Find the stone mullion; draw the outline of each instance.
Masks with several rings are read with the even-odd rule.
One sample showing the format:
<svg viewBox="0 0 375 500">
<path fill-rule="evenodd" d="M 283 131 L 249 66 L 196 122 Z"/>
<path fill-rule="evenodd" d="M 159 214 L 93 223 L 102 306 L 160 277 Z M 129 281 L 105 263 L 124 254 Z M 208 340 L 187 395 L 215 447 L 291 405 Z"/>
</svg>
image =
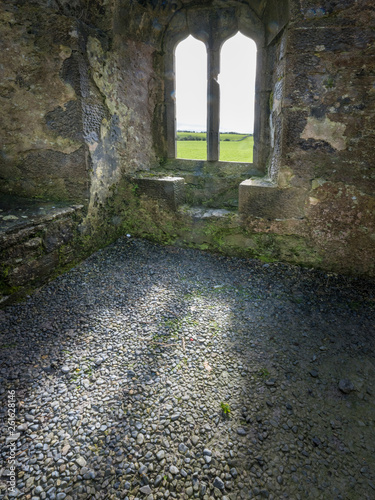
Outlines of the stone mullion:
<svg viewBox="0 0 375 500">
<path fill-rule="evenodd" d="M 219 150 L 220 146 L 219 133 L 220 109 L 220 87 L 218 82 L 218 78 L 220 71 L 220 49 L 213 47 L 209 43 L 208 48 L 208 70 L 207 74 L 208 78 L 207 87 L 207 161 L 219 161 Z"/>
<path fill-rule="evenodd" d="M 175 59 L 174 52 L 172 51 L 166 60 L 165 67 L 165 95 L 167 138 L 167 157 L 171 159 L 176 158 L 176 119 L 175 80 Z"/>
</svg>

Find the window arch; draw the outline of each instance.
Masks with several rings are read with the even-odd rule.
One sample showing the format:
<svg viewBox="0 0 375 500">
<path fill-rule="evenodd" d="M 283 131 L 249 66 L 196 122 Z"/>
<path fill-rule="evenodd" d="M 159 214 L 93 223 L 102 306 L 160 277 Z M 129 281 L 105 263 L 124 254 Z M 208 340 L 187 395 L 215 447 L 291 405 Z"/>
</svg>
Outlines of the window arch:
<svg viewBox="0 0 375 500">
<path fill-rule="evenodd" d="M 231 132 L 242 133 L 248 135 L 237 146 L 248 150 L 248 162 L 252 162 L 252 144 L 254 129 L 254 106 L 255 86 L 256 64 L 256 54 L 257 50 L 256 43 L 250 38 L 239 32 L 224 42 L 221 49 L 220 76 L 219 74 L 220 94 L 220 133 Z M 224 159 L 228 159 L 226 151 L 222 151 L 228 144 L 224 144 L 220 135 L 220 160 L 223 152 L 227 157 Z M 237 158 L 231 158 L 232 161 Z"/>
<path fill-rule="evenodd" d="M 218 75 L 218 85 L 217 102 L 213 103 L 219 110 L 220 153 L 219 157 L 225 161 L 252 162 L 254 121 L 254 105 L 256 58 L 256 45 L 254 41 L 239 32 L 226 40 L 220 48 L 220 71 Z M 207 90 L 207 53 L 205 45 L 190 35 L 176 45 L 175 52 L 176 98 L 177 141 L 176 146 L 176 158 L 206 159 L 207 105 L 208 101 Z M 244 135 L 239 136 L 227 135 L 231 132 Z M 195 133 L 192 137 L 191 132 Z"/>
<path fill-rule="evenodd" d="M 175 85 L 171 93 L 175 99 L 173 108 L 170 112 L 174 114 L 172 121 L 176 125 L 172 135 L 175 142 L 177 130 L 186 130 L 206 131 L 207 143 L 207 161 L 218 161 L 220 153 L 220 133 L 225 131 L 225 122 L 229 115 L 235 116 L 234 103 L 242 116 L 247 112 L 248 116 L 247 123 L 239 124 L 245 133 L 252 134 L 254 126 L 254 104 L 256 61 L 256 45 L 254 40 L 238 32 L 225 39 L 210 40 L 206 41 L 206 71 L 202 70 L 203 44 L 190 35 L 182 41 L 179 41 L 174 49 L 173 70 L 175 77 Z M 232 122 L 226 124 L 227 132 L 236 131 L 239 121 L 237 115 Z M 176 146 L 172 145 L 170 157 L 179 157 Z M 220 85 L 224 83 L 224 99 L 221 99 Z M 228 46 L 230 51 L 232 45 L 239 54 L 233 51 L 226 57 Z M 207 119 L 205 127 L 203 117 L 207 108 Z M 221 71 L 221 64 L 224 56 L 224 72 Z M 244 80 L 247 80 L 248 87 L 244 86 Z M 224 127 L 220 129 L 220 122 Z"/>
<path fill-rule="evenodd" d="M 207 108 L 207 55 L 206 48 L 203 42 L 199 41 L 191 35 L 177 44 L 175 52 L 176 95 L 176 109 L 177 131 L 187 131 L 206 132 Z M 177 142 L 177 157 L 187 157 L 180 154 L 179 147 L 184 144 Z M 202 147 L 200 149 L 203 153 L 201 159 L 206 159 L 206 155 Z M 203 143 L 199 144 L 195 143 L 195 146 L 202 146 Z"/>
<path fill-rule="evenodd" d="M 163 137 L 165 138 L 163 151 L 167 159 L 176 159 L 176 153 L 175 74 L 175 48 L 179 43 L 190 35 L 205 43 L 207 52 L 207 82 L 209 99 L 208 103 L 207 124 L 208 162 L 214 162 L 219 160 L 219 107 L 214 104 L 219 101 L 218 77 L 220 70 L 220 50 L 224 42 L 239 32 L 253 40 L 257 47 L 257 55 L 254 114 L 255 118 L 254 129 L 254 157 L 253 162 L 248 168 L 248 175 L 262 176 L 266 173 L 269 159 L 271 155 L 269 102 L 272 85 L 273 72 L 268 67 L 269 61 L 274 60 L 274 47 L 267 42 L 274 38 L 275 34 L 270 35 L 267 29 L 268 21 L 264 19 L 249 6 L 240 3 L 235 0 L 228 1 L 228 7 L 224 7 L 214 0 L 210 6 L 195 6 L 183 8 L 175 14 L 169 23 L 163 38 L 162 50 L 164 74 Z"/>
</svg>

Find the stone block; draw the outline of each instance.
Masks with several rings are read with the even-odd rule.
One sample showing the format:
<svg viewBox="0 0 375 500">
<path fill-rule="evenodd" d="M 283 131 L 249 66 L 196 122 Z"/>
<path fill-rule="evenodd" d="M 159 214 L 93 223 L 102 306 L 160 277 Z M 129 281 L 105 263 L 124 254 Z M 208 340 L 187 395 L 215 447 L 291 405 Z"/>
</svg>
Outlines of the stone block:
<svg viewBox="0 0 375 500">
<path fill-rule="evenodd" d="M 269 219 L 277 219 L 300 218 L 304 216 L 304 210 L 306 195 L 306 190 L 299 188 L 280 188 L 270 181 L 263 179 L 249 179 L 241 183 L 239 187 L 239 211 L 241 215 L 251 216 Z"/>
<path fill-rule="evenodd" d="M 180 177 L 163 177 L 161 178 L 138 178 L 134 180 L 138 187 L 138 193 L 141 197 L 143 195 L 155 200 L 159 201 L 160 205 L 170 210 L 175 211 L 177 210 L 179 205 L 183 204 L 185 199 L 185 185 L 184 178 Z"/>
<path fill-rule="evenodd" d="M 20 216 L 25 213 L 27 217 L 14 226 L 1 228 L 0 233 L 0 279 L 0 303 L 4 304 L 16 297 L 20 297 L 28 290 L 47 281 L 56 272 L 63 266 L 77 258 L 77 253 L 73 241 L 76 228 L 81 218 L 81 210 L 82 206 L 78 205 L 67 207 L 56 207 L 52 203 L 38 203 L 37 205 L 16 199 L 14 202 L 16 213 Z M 13 207 L 10 199 L 8 211 Z"/>
<path fill-rule="evenodd" d="M 71 221 L 64 221 L 57 225 L 53 225 L 47 229 L 46 233 L 43 239 L 43 244 L 48 254 L 63 245 L 71 241 L 73 237 L 73 225 Z"/>
<path fill-rule="evenodd" d="M 21 286 L 30 285 L 35 281 L 42 282 L 49 278 L 53 271 L 57 268 L 59 261 L 57 252 L 53 252 L 25 264 L 10 271 L 9 276 L 9 282 L 11 286 Z"/>
</svg>

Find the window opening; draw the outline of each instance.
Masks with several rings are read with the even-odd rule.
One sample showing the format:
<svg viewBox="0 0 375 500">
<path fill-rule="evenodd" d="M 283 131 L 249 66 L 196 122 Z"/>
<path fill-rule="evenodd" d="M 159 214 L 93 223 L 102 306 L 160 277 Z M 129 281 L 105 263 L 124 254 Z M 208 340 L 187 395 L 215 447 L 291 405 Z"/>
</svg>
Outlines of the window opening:
<svg viewBox="0 0 375 500">
<path fill-rule="evenodd" d="M 221 59 L 219 80 L 220 86 L 220 160 L 253 163 L 254 132 L 254 110 L 256 66 L 257 50 L 255 42 L 241 33 L 238 33 L 223 44 L 221 51 Z"/>
<path fill-rule="evenodd" d="M 207 116 L 207 52 L 204 44 L 190 35 L 190 36 L 176 46 L 175 57 L 176 87 L 177 149 L 177 158 L 206 160 L 207 156 L 206 128 Z"/>
</svg>

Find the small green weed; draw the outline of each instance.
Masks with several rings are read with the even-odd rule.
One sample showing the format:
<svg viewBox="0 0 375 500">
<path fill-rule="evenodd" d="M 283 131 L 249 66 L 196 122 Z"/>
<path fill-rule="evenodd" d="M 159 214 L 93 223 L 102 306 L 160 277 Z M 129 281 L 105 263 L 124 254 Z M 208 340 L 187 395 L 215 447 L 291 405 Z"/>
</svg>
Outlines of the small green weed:
<svg viewBox="0 0 375 500">
<path fill-rule="evenodd" d="M 268 378 L 270 376 L 270 372 L 265 368 L 261 368 L 257 373 L 257 376 L 261 378 Z"/>
<path fill-rule="evenodd" d="M 299 304 L 303 302 L 303 298 L 299 297 L 294 297 L 292 300 L 294 303 Z"/>
<path fill-rule="evenodd" d="M 186 294 L 184 296 L 185 299 L 189 299 L 200 298 L 204 295 L 207 294 L 207 290 L 203 289 L 203 286 L 201 289 L 197 289 Z"/>
<path fill-rule="evenodd" d="M 84 370 L 84 373 L 90 377 L 92 376 L 92 368 L 90 365 L 88 368 Z"/>
<path fill-rule="evenodd" d="M 131 191 L 133 195 L 137 195 L 137 192 L 139 188 L 138 184 L 132 184 L 130 190 L 131 188 Z"/>
<path fill-rule="evenodd" d="M 190 314 L 186 314 L 188 315 L 182 317 L 170 319 L 166 319 L 160 326 L 165 328 L 167 330 L 167 334 L 163 334 L 168 335 L 177 339 L 181 332 L 183 327 L 187 325 L 192 326 L 198 326 L 199 322 L 192 318 Z"/>
<path fill-rule="evenodd" d="M 224 416 L 228 417 L 229 416 L 231 412 L 229 404 L 224 402 L 221 402 L 220 404 L 222 411 L 224 415 Z"/>
<path fill-rule="evenodd" d="M 330 75 L 323 83 L 324 86 L 329 89 L 329 88 L 333 88 L 335 84 L 334 81 L 334 80 Z"/>
<path fill-rule="evenodd" d="M 81 370 L 78 368 L 77 367 L 74 371 L 74 372 L 71 378 L 72 381 L 77 381 L 79 378 L 81 374 Z"/>
<path fill-rule="evenodd" d="M 209 327 L 210 331 L 211 331 L 213 336 L 215 336 L 220 332 L 220 328 L 218 323 L 214 320 L 210 322 Z"/>
</svg>

